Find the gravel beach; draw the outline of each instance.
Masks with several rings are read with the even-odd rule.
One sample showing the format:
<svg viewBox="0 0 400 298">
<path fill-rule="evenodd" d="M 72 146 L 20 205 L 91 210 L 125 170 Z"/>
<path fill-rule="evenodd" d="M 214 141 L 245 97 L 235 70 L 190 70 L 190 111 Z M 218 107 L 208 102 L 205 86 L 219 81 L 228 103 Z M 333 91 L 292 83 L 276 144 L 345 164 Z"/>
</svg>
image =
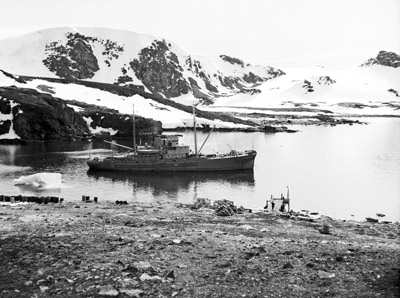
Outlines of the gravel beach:
<svg viewBox="0 0 400 298">
<path fill-rule="evenodd" d="M 243 213 L 229 216 L 218 216 L 213 208 L 194 208 L 190 205 L 174 204 L 117 204 L 112 201 L 95 203 L 73 203 L 68 201 L 57 204 L 0 204 L 0 297 L 275 297 L 399 297 L 400 289 L 399 271 L 400 267 L 400 225 L 396 223 L 377 223 L 334 220 L 325 216 L 313 222 L 291 218 L 286 214 L 247 210 Z"/>
</svg>

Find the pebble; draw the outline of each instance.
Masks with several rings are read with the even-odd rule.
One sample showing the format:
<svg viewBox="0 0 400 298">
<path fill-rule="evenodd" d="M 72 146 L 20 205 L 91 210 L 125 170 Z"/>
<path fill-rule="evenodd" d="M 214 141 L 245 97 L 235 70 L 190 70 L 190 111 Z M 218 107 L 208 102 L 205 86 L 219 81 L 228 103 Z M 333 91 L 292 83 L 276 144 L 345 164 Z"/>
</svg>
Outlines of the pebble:
<svg viewBox="0 0 400 298">
<path fill-rule="evenodd" d="M 123 289 L 120 291 L 123 295 L 124 294 L 130 297 L 142 297 L 142 296 L 144 292 L 142 290 L 136 289 Z"/>
<path fill-rule="evenodd" d="M 120 293 L 116 290 L 110 285 L 105 285 L 100 287 L 99 295 L 106 296 L 118 296 L 119 294 Z"/>
<path fill-rule="evenodd" d="M 150 280 L 151 281 L 161 281 L 162 279 L 161 277 L 157 276 L 151 276 L 146 273 L 144 273 L 138 278 L 142 281 Z"/>
<path fill-rule="evenodd" d="M 329 279 L 335 277 L 335 274 L 334 273 L 330 273 L 325 271 L 319 270 L 318 273 L 318 277 L 321 279 Z"/>
</svg>

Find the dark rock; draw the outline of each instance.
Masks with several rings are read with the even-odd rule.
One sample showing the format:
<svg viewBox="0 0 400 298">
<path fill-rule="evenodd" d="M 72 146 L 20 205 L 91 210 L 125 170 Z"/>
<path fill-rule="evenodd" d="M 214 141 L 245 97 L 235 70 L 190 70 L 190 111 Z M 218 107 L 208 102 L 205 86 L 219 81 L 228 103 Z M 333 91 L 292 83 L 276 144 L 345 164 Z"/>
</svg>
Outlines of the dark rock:
<svg viewBox="0 0 400 298">
<path fill-rule="evenodd" d="M 244 253 L 244 258 L 247 260 L 249 260 L 257 256 L 259 256 L 260 253 L 258 251 L 254 250 L 255 251 L 248 251 Z"/>
<path fill-rule="evenodd" d="M 220 58 L 225 61 L 230 63 L 231 64 L 236 64 L 242 67 L 243 69 L 244 65 L 244 62 L 242 60 L 225 55 L 220 55 Z"/>
<path fill-rule="evenodd" d="M 155 40 L 150 46 L 143 48 L 139 54 L 139 58 L 131 61 L 130 66 L 133 70 L 137 78 L 141 80 L 144 85 L 150 90 L 155 93 L 161 93 L 168 97 L 176 97 L 188 93 L 190 89 L 189 84 L 185 79 L 182 74 L 183 69 L 180 65 L 176 54 L 172 52 L 166 42 L 164 41 Z"/>
<path fill-rule="evenodd" d="M 396 97 L 400 97 L 399 92 L 398 91 L 391 88 L 392 89 L 388 89 L 388 92 L 390 92 L 394 94 L 395 94 Z"/>
<path fill-rule="evenodd" d="M 368 60 L 360 66 L 380 65 L 385 66 L 396 68 L 400 66 L 400 55 L 397 54 L 393 52 L 381 51 L 380 51 L 377 56 L 376 58 L 372 58 Z"/>
<path fill-rule="evenodd" d="M 337 256 L 336 259 L 337 262 L 343 262 L 344 261 L 344 257 L 342 256 Z"/>
<path fill-rule="evenodd" d="M 89 135 L 89 131 L 86 123 L 80 115 L 79 115 L 62 100 L 54 97 L 46 93 L 41 93 L 33 89 L 29 89 L 10 87 L 0 87 L 0 95 L 3 108 L 4 106 L 4 101 L 11 100 L 18 104 L 12 108 L 13 120 L 13 126 L 14 130 L 19 137 L 24 140 L 58 140 L 79 139 Z"/>
<path fill-rule="evenodd" d="M 32 89 L 19 88 L 13 87 L 0 87 L 0 111 L 4 114 L 13 114 L 13 120 L 6 120 L 0 123 L 0 135 L 8 133 L 12 123 L 15 132 L 22 140 L 37 141 L 86 139 L 91 133 L 86 122 L 83 117 L 90 117 L 92 120 L 90 126 L 94 129 L 98 127 L 107 128 L 111 128 L 118 131 L 114 137 L 131 138 L 133 134 L 132 115 L 121 114 L 116 111 L 76 102 L 70 102 L 54 97 L 50 94 L 46 93 L 42 93 Z M 148 135 L 152 135 L 161 131 L 161 122 L 141 117 L 135 117 L 135 122 L 136 134 L 138 138 L 142 138 Z M 82 107 L 83 112 L 77 112 L 72 108 L 67 105 L 69 103 Z M 11 100 L 17 104 L 11 109 Z"/>
<path fill-rule="evenodd" d="M 219 216 L 231 216 L 235 214 L 235 212 L 230 206 L 226 205 L 223 205 L 218 207 L 215 213 Z"/>
<path fill-rule="evenodd" d="M 79 35 L 69 35 L 67 43 L 65 45 L 54 42 L 46 45 L 46 53 L 47 57 L 43 60 L 44 65 L 51 71 L 61 78 L 72 79 L 87 79 L 93 77 L 95 73 L 99 68 L 97 59 L 88 40 L 84 39 Z"/>
<path fill-rule="evenodd" d="M 11 120 L 5 120 L 1 122 L 0 123 L 0 135 L 8 133 L 10 129 L 12 123 Z"/>
<path fill-rule="evenodd" d="M 330 228 L 331 228 L 329 224 L 325 223 L 322 226 L 321 230 L 320 228 L 320 233 L 323 234 L 331 234 Z"/>
<path fill-rule="evenodd" d="M 235 214 L 237 210 L 237 208 L 234 204 L 233 201 L 225 200 L 226 199 L 222 200 L 219 200 L 215 201 L 213 205 L 216 210 L 215 214 L 216 213 L 219 216 L 231 216 Z"/>
<path fill-rule="evenodd" d="M 283 266 L 283 269 L 293 269 L 294 267 L 290 262 L 286 262 Z"/>
<path fill-rule="evenodd" d="M 176 278 L 175 273 L 175 272 L 176 271 L 172 270 L 168 272 L 165 276 L 166 279 L 170 279 L 174 280 Z"/>
</svg>

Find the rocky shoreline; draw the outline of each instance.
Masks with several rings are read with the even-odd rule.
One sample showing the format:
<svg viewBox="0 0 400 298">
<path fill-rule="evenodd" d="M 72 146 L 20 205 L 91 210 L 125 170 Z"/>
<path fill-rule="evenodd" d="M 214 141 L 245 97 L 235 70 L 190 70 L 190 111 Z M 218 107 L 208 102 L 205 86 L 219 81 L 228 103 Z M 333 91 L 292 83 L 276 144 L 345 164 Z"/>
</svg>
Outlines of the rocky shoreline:
<svg viewBox="0 0 400 298">
<path fill-rule="evenodd" d="M 313 222 L 299 220 L 278 212 L 252 212 L 246 210 L 225 216 L 218 216 L 215 209 L 201 206 L 166 203 L 145 203 L 117 204 L 113 201 L 89 202 L 65 202 L 61 203 L 35 204 L 30 203 L 0 204 L 0 297 L 281 297 L 397 297 L 400 290 L 399 224 L 344 221 L 323 217 Z"/>
</svg>

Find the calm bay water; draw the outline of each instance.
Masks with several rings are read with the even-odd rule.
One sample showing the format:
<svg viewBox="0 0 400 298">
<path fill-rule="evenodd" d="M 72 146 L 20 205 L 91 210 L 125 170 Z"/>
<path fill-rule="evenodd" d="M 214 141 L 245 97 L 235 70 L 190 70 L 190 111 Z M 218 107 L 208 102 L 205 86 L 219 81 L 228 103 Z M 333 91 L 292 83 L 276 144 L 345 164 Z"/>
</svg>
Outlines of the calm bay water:
<svg viewBox="0 0 400 298">
<path fill-rule="evenodd" d="M 153 202 L 174 202 L 191 203 L 197 197 L 208 198 L 212 200 L 227 199 L 248 208 L 261 209 L 271 194 L 278 198 L 282 192 L 286 196 L 288 185 L 290 190 L 291 206 L 295 210 L 305 209 L 344 219 L 363 219 L 368 216 L 374 217 L 376 213 L 384 213 L 386 220 L 400 221 L 400 119 L 387 118 L 365 119 L 369 124 L 363 125 L 327 127 L 319 126 L 297 126 L 302 131 L 294 134 L 279 133 L 275 134 L 253 133 L 213 133 L 204 147 L 201 153 L 226 152 L 232 148 L 242 150 L 254 148 L 258 153 L 253 172 L 207 173 L 160 174 L 156 173 L 140 174 L 104 172 L 89 172 L 86 163 L 90 146 L 88 142 L 33 144 L 22 146 L 10 146 L 0 145 L 0 194 L 11 195 L 53 195 L 64 197 L 66 201 L 80 201 L 83 195 L 97 196 L 100 201 L 110 200 L 114 201 L 119 200 Z M 62 173 L 63 187 L 59 189 L 38 190 L 28 187 L 14 186 L 13 180 L 23 175 L 29 175 L 41 172 L 55 172 Z M 100 149 L 109 149 L 109 145 L 102 142 L 93 142 L 91 154 L 99 154 Z M 191 132 L 184 133 L 181 141 L 192 146 L 194 137 Z M 199 147 L 208 134 L 198 133 Z"/>
</svg>

